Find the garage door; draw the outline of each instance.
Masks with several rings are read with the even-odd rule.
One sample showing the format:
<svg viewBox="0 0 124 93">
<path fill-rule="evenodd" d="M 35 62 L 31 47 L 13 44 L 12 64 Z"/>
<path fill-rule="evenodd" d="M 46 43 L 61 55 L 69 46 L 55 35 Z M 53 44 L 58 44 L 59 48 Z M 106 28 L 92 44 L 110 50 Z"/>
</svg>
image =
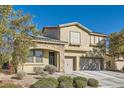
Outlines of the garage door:
<svg viewBox="0 0 124 93">
<path fill-rule="evenodd" d="M 80 70 L 101 70 L 102 68 L 102 66 L 103 60 L 99 58 L 82 58 L 84 57 L 80 58 Z"/>
<path fill-rule="evenodd" d="M 73 70 L 73 58 L 65 58 L 65 60 L 64 69 L 65 73 L 71 73 Z"/>
</svg>

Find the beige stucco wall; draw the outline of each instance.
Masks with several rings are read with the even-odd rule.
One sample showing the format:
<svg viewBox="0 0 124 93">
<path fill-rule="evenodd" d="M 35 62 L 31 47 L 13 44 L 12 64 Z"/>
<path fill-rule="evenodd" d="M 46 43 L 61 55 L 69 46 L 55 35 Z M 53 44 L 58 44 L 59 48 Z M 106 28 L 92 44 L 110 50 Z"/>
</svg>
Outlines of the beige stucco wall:
<svg viewBox="0 0 124 93">
<path fill-rule="evenodd" d="M 75 58 L 75 62 L 74 60 L 76 67 L 75 71 L 76 70 L 79 70 L 80 68 L 80 57 L 85 55 L 86 51 L 88 51 L 92 50 L 92 47 L 90 47 L 90 35 L 86 31 L 82 29 L 77 26 L 68 26 L 70 27 L 66 27 L 59 29 L 61 30 L 61 34 L 60 34 L 62 42 L 63 41 L 64 41 L 68 42 L 67 46 L 66 44 L 64 48 L 65 52 L 64 55 L 68 57 L 74 57 Z M 70 41 L 70 32 L 72 31 L 79 32 L 81 37 L 81 45 L 79 46 L 71 46 L 69 45 Z"/>
<path fill-rule="evenodd" d="M 65 51 L 64 55 L 66 56 L 64 57 L 74 57 L 75 58 L 74 63 L 75 61 L 75 68 L 74 69 L 78 71 L 80 68 L 80 57 L 85 56 L 85 52 L 79 51 Z"/>
<path fill-rule="evenodd" d="M 59 53 L 59 71 L 63 71 L 64 69 L 64 45 L 55 44 L 45 43 L 46 44 L 42 43 L 38 43 L 37 45 L 38 46 L 34 48 L 37 49 L 35 48 L 40 49 L 41 48 L 42 49 L 46 49 L 55 51 Z"/>
<path fill-rule="evenodd" d="M 64 47 L 63 49 L 64 46 L 60 44 L 61 45 L 57 44 L 53 44 L 40 42 L 38 41 L 35 47 L 30 47 L 30 49 L 41 50 L 43 51 L 43 59 L 42 63 L 28 63 L 28 62 L 24 64 L 24 68 L 23 69 L 24 71 L 29 73 L 32 72 L 33 72 L 33 68 L 36 67 L 43 67 L 49 64 L 49 51 L 55 51 L 57 55 L 56 54 L 57 60 L 57 70 L 59 71 L 63 71 L 64 69 Z M 22 68 L 23 67 L 19 66 L 19 70 L 22 70 Z M 34 59 L 35 61 L 35 58 Z"/>
<path fill-rule="evenodd" d="M 85 56 L 85 54 L 88 50 L 89 51 L 91 50 L 95 47 L 91 46 L 90 45 L 92 41 L 94 44 L 94 40 L 97 42 L 98 42 L 98 38 L 97 37 L 101 37 L 96 35 L 95 36 L 96 38 L 95 39 L 93 37 L 91 40 L 91 34 L 89 34 L 89 32 L 85 30 L 84 29 L 79 27 L 80 26 L 74 25 L 70 25 L 72 26 L 60 27 L 60 29 L 52 29 L 54 28 L 50 29 L 47 29 L 44 31 L 47 37 L 48 35 L 49 37 L 53 36 L 52 38 L 58 39 L 62 41 L 68 42 L 64 47 L 64 56 L 67 57 L 65 56 L 69 57 L 73 57 L 75 58 L 76 66 L 76 70 L 79 70 L 79 66 L 80 58 L 81 56 Z M 81 36 L 81 45 L 79 46 L 71 46 L 69 45 L 70 41 L 70 32 L 72 32 L 70 31 L 79 32 Z M 63 65 L 63 67 L 61 68 L 62 70 L 64 66 L 64 64 L 60 64 Z"/>
<path fill-rule="evenodd" d="M 106 37 L 101 35 L 95 34 L 91 34 L 91 33 L 76 25 L 71 25 L 69 26 L 62 27 L 58 28 L 60 27 L 56 28 L 48 28 L 44 29 L 44 35 L 49 37 L 63 41 L 67 42 L 69 43 L 65 45 L 64 50 L 73 50 L 77 51 L 75 50 L 80 51 L 89 51 L 93 49 L 95 47 L 91 46 L 90 46 L 92 42 L 92 45 L 96 45 L 98 42 L 98 36 L 101 40 L 101 38 Z M 71 31 L 78 32 L 81 34 L 81 45 L 79 46 L 69 46 L 70 40 L 70 33 Z"/>
<path fill-rule="evenodd" d="M 116 64 L 117 70 L 122 70 L 124 67 L 124 61 L 116 61 L 115 64 Z"/>
<path fill-rule="evenodd" d="M 49 64 L 49 51 L 47 50 L 43 50 L 43 59 L 41 63 L 28 63 L 28 62 L 24 64 L 24 66 L 23 70 L 30 73 L 31 72 L 33 72 L 33 68 L 36 67 L 43 67 Z M 21 67 L 20 68 L 21 70 Z"/>
<path fill-rule="evenodd" d="M 77 51 L 65 51 L 64 55 L 67 56 L 85 56 L 85 52 Z"/>
<path fill-rule="evenodd" d="M 24 67 L 24 70 L 28 72 L 32 72 L 33 71 L 33 67 L 37 67 L 38 66 L 43 67 L 49 63 L 49 50 L 57 51 L 58 56 L 57 54 L 58 61 L 57 62 L 58 64 L 57 69 L 59 69 L 59 71 L 64 71 L 64 60 L 66 56 L 70 57 L 74 57 L 75 58 L 76 66 L 76 70 L 79 70 L 79 66 L 80 58 L 81 56 L 85 56 L 86 51 L 89 51 L 93 49 L 94 48 L 89 45 L 91 44 L 89 43 L 94 42 L 90 40 L 95 40 L 90 38 L 91 35 L 85 30 L 84 30 L 81 28 L 75 25 L 71 25 L 73 26 L 61 27 L 58 29 L 59 28 L 53 28 L 45 29 L 44 31 L 44 35 L 48 37 L 49 37 L 63 41 L 68 42 L 68 44 L 62 45 L 59 44 L 45 43 L 39 41 L 38 40 L 37 45 L 36 47 L 32 47 L 32 48 L 39 49 L 43 49 L 44 53 L 43 58 L 43 63 L 26 63 Z M 71 31 L 79 32 L 81 35 L 81 45 L 79 46 L 71 46 L 69 45 L 70 39 L 70 31 Z M 97 39 L 96 40 L 98 43 Z"/>
<path fill-rule="evenodd" d="M 63 27 L 59 30 L 61 31 L 60 34 L 60 40 L 68 42 L 69 45 L 70 39 L 69 40 L 70 36 L 69 35 L 71 31 L 75 31 L 80 33 L 81 35 L 81 46 L 77 47 L 75 46 L 71 46 L 65 45 L 65 50 L 88 50 L 86 51 L 93 49 L 89 46 L 90 44 L 90 37 L 88 33 L 84 30 L 80 28 L 77 26 L 70 26 L 66 27 Z"/>
</svg>

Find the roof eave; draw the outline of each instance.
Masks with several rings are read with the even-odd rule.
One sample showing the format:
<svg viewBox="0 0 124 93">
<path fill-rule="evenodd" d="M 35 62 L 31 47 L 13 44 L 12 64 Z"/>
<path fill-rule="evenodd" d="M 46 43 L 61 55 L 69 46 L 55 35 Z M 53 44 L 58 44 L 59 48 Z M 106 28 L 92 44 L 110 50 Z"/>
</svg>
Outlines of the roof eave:
<svg viewBox="0 0 124 93">
<path fill-rule="evenodd" d="M 44 43 L 48 43 L 52 44 L 63 45 L 67 44 L 67 42 L 62 41 L 64 42 L 55 42 L 51 41 L 39 40 L 31 40 L 35 42 L 39 42 L 42 43 L 40 42 Z"/>
<path fill-rule="evenodd" d="M 57 26 L 61 28 L 62 27 L 66 27 L 74 25 L 76 25 L 82 29 L 83 29 L 89 33 L 93 32 L 92 31 L 86 27 L 81 24 L 77 22 L 73 22 L 71 23 L 61 24 Z"/>
<path fill-rule="evenodd" d="M 90 35 L 95 35 L 100 36 L 107 37 L 107 35 L 98 33 L 91 32 L 93 33 L 90 33 Z"/>
<path fill-rule="evenodd" d="M 49 27 L 43 27 L 43 31 L 42 29 L 43 33 L 45 29 L 53 29 L 57 28 L 55 29 L 59 28 L 71 26 L 75 25 L 79 27 L 87 32 L 91 35 L 96 35 L 106 37 L 108 35 L 98 33 L 94 33 L 93 31 L 89 29 L 85 26 L 77 22 L 73 22 L 71 23 L 61 24 L 57 26 Z"/>
</svg>

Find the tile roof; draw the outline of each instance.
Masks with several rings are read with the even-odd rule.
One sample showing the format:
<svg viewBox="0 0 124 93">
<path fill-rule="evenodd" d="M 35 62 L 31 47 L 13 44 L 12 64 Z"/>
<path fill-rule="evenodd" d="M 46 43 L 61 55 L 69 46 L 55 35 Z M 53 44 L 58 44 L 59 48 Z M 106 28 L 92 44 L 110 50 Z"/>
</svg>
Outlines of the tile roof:
<svg viewBox="0 0 124 93">
<path fill-rule="evenodd" d="M 63 44 L 68 43 L 66 42 L 55 39 L 44 36 L 30 36 L 33 37 L 34 40 L 41 40 L 41 41 L 54 43 Z"/>
</svg>

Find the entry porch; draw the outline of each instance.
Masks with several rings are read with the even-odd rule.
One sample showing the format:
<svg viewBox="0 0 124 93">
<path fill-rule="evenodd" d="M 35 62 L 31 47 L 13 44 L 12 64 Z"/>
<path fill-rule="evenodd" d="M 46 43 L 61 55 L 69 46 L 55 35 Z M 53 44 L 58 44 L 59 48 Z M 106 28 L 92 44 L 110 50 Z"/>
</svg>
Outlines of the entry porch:
<svg viewBox="0 0 124 93">
<path fill-rule="evenodd" d="M 49 65 L 53 65 L 57 67 L 57 71 L 62 72 L 64 71 L 64 45 L 65 44 L 61 43 L 45 42 L 37 41 L 37 43 L 35 47 L 30 47 L 30 51 L 29 53 L 27 62 L 24 64 L 23 70 L 26 72 L 33 72 L 34 67 L 46 67 L 44 66 L 51 64 Z M 19 69 L 21 69 L 20 67 Z"/>
</svg>

